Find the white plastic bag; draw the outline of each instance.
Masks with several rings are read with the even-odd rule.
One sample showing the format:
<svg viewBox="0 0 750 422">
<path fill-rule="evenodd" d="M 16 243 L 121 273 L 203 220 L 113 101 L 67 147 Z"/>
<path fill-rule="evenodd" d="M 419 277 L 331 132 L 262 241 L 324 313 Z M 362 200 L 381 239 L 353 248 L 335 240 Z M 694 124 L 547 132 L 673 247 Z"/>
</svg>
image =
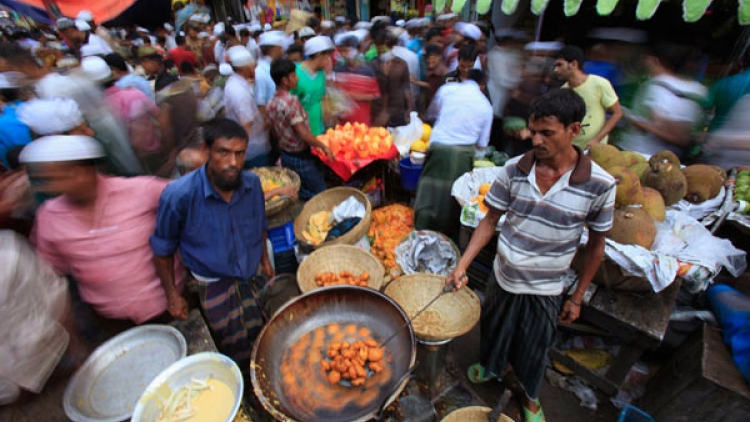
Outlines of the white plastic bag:
<svg viewBox="0 0 750 422">
<path fill-rule="evenodd" d="M 366 212 L 365 205 L 351 195 L 350 197 L 343 201 L 334 208 L 332 214 L 333 220 L 338 223 L 348 218 L 356 217 L 363 218 Z"/>
<path fill-rule="evenodd" d="M 423 133 L 423 123 L 419 118 L 417 112 L 410 112 L 410 124 L 390 129 L 393 140 L 402 158 L 407 156 L 410 150 L 411 144 L 415 141 L 420 139 Z"/>
</svg>

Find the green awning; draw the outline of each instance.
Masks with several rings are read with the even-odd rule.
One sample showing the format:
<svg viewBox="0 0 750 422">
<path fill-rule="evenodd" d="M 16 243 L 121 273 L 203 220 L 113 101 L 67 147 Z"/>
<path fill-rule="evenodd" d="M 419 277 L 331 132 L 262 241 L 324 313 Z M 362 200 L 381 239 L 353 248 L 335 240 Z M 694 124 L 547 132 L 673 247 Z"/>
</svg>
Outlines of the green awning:
<svg viewBox="0 0 750 422">
<path fill-rule="evenodd" d="M 683 19 L 687 22 L 696 22 L 704 15 L 713 0 L 683 0 Z M 653 16 L 662 0 L 637 0 L 638 4 L 636 8 L 636 18 L 639 20 L 648 20 Z M 746 25 L 750 24 L 750 0 L 738 0 L 738 20 L 741 25 Z M 619 0 L 598 0 L 596 7 L 597 13 L 602 16 L 607 16 L 613 12 Z M 564 0 L 564 12 L 566 16 L 572 16 L 578 13 L 583 0 Z M 519 0 L 502 0 L 501 7 L 502 12 L 509 15 L 515 12 L 518 6 Z M 544 12 L 550 0 L 531 0 L 531 10 L 534 14 L 538 15 Z"/>
</svg>

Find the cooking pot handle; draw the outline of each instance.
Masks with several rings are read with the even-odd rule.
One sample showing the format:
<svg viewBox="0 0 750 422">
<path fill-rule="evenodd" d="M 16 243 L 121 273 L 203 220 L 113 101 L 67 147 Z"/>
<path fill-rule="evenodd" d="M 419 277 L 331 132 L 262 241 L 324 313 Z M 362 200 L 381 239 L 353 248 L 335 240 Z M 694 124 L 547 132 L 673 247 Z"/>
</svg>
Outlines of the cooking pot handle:
<svg viewBox="0 0 750 422">
<path fill-rule="evenodd" d="M 396 397 L 405 386 L 413 375 L 416 369 L 416 364 L 406 371 L 394 388 L 386 398 L 380 406 L 378 411 L 375 416 L 375 420 L 381 420 L 386 407 L 390 402 L 396 398 Z"/>
</svg>

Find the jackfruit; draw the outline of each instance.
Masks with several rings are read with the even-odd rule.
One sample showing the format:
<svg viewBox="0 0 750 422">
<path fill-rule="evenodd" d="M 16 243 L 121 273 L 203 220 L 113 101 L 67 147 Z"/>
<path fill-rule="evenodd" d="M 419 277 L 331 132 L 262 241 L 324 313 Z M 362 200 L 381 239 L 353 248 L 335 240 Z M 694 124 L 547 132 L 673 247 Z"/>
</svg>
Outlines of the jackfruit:
<svg viewBox="0 0 750 422">
<path fill-rule="evenodd" d="M 607 170 L 612 167 L 625 165 L 623 157 L 621 154 L 620 150 L 613 146 L 605 144 L 597 144 L 591 146 L 589 150 L 589 155 L 591 159 L 604 169 Z"/>
<path fill-rule="evenodd" d="M 644 163 L 644 164 L 648 162 L 646 158 L 642 155 L 636 152 L 632 151 L 622 151 L 621 156 L 623 157 L 624 165 L 627 167 L 631 168 L 639 164 Z"/>
<path fill-rule="evenodd" d="M 657 221 L 664 221 L 666 212 L 663 198 L 659 192 L 654 189 L 647 187 L 643 187 L 643 195 L 644 199 L 643 204 L 643 208 L 651 218 Z"/>
<path fill-rule="evenodd" d="M 649 167 L 644 173 L 641 179 L 642 186 L 651 187 L 658 191 L 662 195 L 666 207 L 677 202 L 684 197 L 687 191 L 687 182 L 680 168 L 679 160 L 675 154 L 669 151 L 664 150 L 652 156 L 649 160 Z"/>
<path fill-rule="evenodd" d="M 687 191 L 684 198 L 690 202 L 695 203 L 701 203 L 718 195 L 724 182 L 721 173 L 717 172 L 717 167 L 706 165 L 697 164 L 686 167 L 682 170 L 687 182 Z"/>
<path fill-rule="evenodd" d="M 629 168 L 639 176 L 639 178 L 642 178 L 644 173 L 649 168 L 649 164 L 647 161 L 643 161 L 645 162 L 639 163 Z"/>
<path fill-rule="evenodd" d="M 621 166 L 616 166 L 608 169 L 608 172 L 615 178 L 617 186 L 616 192 L 615 207 L 619 208 L 630 205 L 643 205 L 643 195 L 640 180 L 637 174 L 628 168 Z"/>
<path fill-rule="evenodd" d="M 656 227 L 651 217 L 642 208 L 634 207 L 627 207 L 614 211 L 613 224 L 612 230 L 609 232 L 608 237 L 617 242 L 623 244 L 627 244 L 638 245 L 650 250 L 657 232 Z"/>
</svg>

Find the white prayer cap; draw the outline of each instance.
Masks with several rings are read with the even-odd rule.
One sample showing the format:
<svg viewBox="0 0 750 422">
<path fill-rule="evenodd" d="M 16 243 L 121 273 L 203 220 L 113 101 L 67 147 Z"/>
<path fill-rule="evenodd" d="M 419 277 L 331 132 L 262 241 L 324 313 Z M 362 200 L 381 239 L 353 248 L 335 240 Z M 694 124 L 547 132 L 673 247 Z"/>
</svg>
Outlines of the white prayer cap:
<svg viewBox="0 0 750 422">
<path fill-rule="evenodd" d="M 263 30 L 262 29 L 262 27 L 258 21 L 254 21 L 249 25 L 248 30 L 252 33 Z"/>
<path fill-rule="evenodd" d="M 83 57 L 81 61 L 81 69 L 87 77 L 96 82 L 106 82 L 112 78 L 112 72 L 105 60 L 97 56 L 90 56 L 88 57 Z"/>
<path fill-rule="evenodd" d="M 395 38 L 399 38 L 405 31 L 405 29 L 401 27 L 398 27 L 394 26 L 392 27 L 388 27 L 387 29 L 390 34 Z"/>
<path fill-rule="evenodd" d="M 234 67 L 240 67 L 255 66 L 255 60 L 252 54 L 246 47 L 242 46 L 234 46 L 229 48 L 226 53 L 229 59 L 229 63 Z"/>
<path fill-rule="evenodd" d="M 149 31 L 145 28 L 140 26 L 136 26 L 136 32 L 149 33 Z"/>
<path fill-rule="evenodd" d="M 316 54 L 327 51 L 333 51 L 335 48 L 332 41 L 329 37 L 325 36 L 317 36 L 312 38 L 311 38 L 305 42 L 304 49 L 305 56 L 310 57 Z"/>
<path fill-rule="evenodd" d="M 372 26 L 371 22 L 361 21 L 355 24 L 354 27 L 355 30 L 369 30 Z"/>
<path fill-rule="evenodd" d="M 101 158 L 105 156 L 102 146 L 93 137 L 78 135 L 53 135 L 39 138 L 35 140 L 23 148 L 19 157 L 19 161 L 24 164 L 75 161 L 89 160 Z"/>
<path fill-rule="evenodd" d="M 86 44 L 81 47 L 80 52 L 81 57 L 98 56 L 103 56 L 108 53 L 98 44 Z"/>
<path fill-rule="evenodd" d="M 265 31 L 269 31 L 273 29 L 271 24 L 270 23 L 266 23 L 263 27 L 264 32 Z"/>
<path fill-rule="evenodd" d="M 334 23 L 333 22 L 328 20 L 325 20 L 320 23 L 321 28 L 329 29 L 334 27 Z"/>
<path fill-rule="evenodd" d="M 163 27 L 168 31 L 173 31 L 174 29 L 174 28 L 171 24 L 167 22 L 168 23 L 164 23 Z"/>
<path fill-rule="evenodd" d="M 457 16 L 457 14 L 452 12 L 450 13 L 439 15 L 436 19 L 437 21 L 441 21 L 456 18 Z"/>
<path fill-rule="evenodd" d="M 81 31 L 90 31 L 91 29 L 90 25 L 85 21 L 78 19 L 77 18 L 74 22 L 77 29 Z"/>
<path fill-rule="evenodd" d="M 340 32 L 333 37 L 334 44 L 337 46 L 342 46 L 344 40 L 350 37 L 352 37 L 356 38 L 352 32 Z M 359 39 L 357 39 L 357 42 L 359 42 Z"/>
<path fill-rule="evenodd" d="M 87 10 L 81 10 L 78 14 L 76 18 L 77 19 L 82 20 L 87 22 L 91 22 L 94 20 L 91 12 Z"/>
<path fill-rule="evenodd" d="M 400 19 L 396 21 L 395 25 L 398 27 L 404 27 L 406 25 L 406 21 L 402 19 Z"/>
<path fill-rule="evenodd" d="M 213 34 L 217 36 L 218 36 L 224 33 L 225 31 L 225 24 L 222 22 L 220 22 L 213 26 Z"/>
<path fill-rule="evenodd" d="M 403 25 L 407 28 L 417 28 L 423 26 L 423 19 L 419 18 L 412 18 Z"/>
<path fill-rule="evenodd" d="M 57 19 L 55 24 L 58 30 L 62 30 L 77 26 L 76 25 L 75 22 L 71 19 L 66 17 L 62 17 Z"/>
<path fill-rule="evenodd" d="M 527 51 L 557 51 L 561 49 L 564 45 L 562 43 L 555 41 L 537 41 L 531 42 L 526 44 L 524 48 Z"/>
<path fill-rule="evenodd" d="M 309 26 L 305 26 L 298 31 L 298 34 L 300 38 L 310 37 L 314 37 L 316 35 L 314 30 L 310 27 Z"/>
<path fill-rule="evenodd" d="M 353 36 L 357 37 L 360 43 L 369 35 L 369 31 L 365 29 L 359 29 L 352 31 L 348 34 L 354 35 Z"/>
<path fill-rule="evenodd" d="M 477 26 L 473 24 L 469 23 L 465 23 L 457 28 L 458 32 L 463 36 L 471 39 L 475 41 L 479 40 L 482 34 L 481 29 Z"/>
<path fill-rule="evenodd" d="M 25 78 L 25 75 L 19 72 L 9 71 L 0 73 L 0 89 L 12 89 L 21 87 Z"/>
<path fill-rule="evenodd" d="M 224 76 L 228 76 L 232 74 L 233 72 L 231 65 L 227 63 L 223 63 L 219 65 L 219 71 L 220 75 Z"/>
<path fill-rule="evenodd" d="M 378 21 L 382 21 L 388 23 L 386 24 L 390 24 L 391 20 L 392 19 L 388 16 L 378 16 L 371 18 L 370 22 L 373 24 Z"/>
<path fill-rule="evenodd" d="M 33 99 L 22 104 L 17 109 L 17 118 L 31 129 L 35 133 L 39 135 L 48 135 L 64 133 L 77 127 L 85 122 L 84 118 L 76 102 L 70 98 L 56 97 L 42 99 Z"/>
<path fill-rule="evenodd" d="M 207 65 L 203 68 L 203 69 L 201 73 L 204 75 L 209 72 L 212 71 L 218 71 L 217 65 L 212 63 Z"/>
<path fill-rule="evenodd" d="M 198 14 L 194 14 L 190 16 L 189 21 L 194 22 L 202 22 L 202 17 Z"/>
<path fill-rule="evenodd" d="M 198 34 L 199 39 L 200 38 L 206 38 L 210 36 L 211 35 L 207 32 L 204 31 L 200 32 Z"/>
<path fill-rule="evenodd" d="M 344 16 L 336 16 L 335 18 L 335 22 L 340 23 L 345 23 L 346 19 Z"/>
<path fill-rule="evenodd" d="M 286 34 L 282 31 L 274 30 L 276 31 L 272 31 L 266 32 L 260 35 L 259 40 L 259 46 L 278 46 L 283 47 L 286 41 Z"/>
</svg>

